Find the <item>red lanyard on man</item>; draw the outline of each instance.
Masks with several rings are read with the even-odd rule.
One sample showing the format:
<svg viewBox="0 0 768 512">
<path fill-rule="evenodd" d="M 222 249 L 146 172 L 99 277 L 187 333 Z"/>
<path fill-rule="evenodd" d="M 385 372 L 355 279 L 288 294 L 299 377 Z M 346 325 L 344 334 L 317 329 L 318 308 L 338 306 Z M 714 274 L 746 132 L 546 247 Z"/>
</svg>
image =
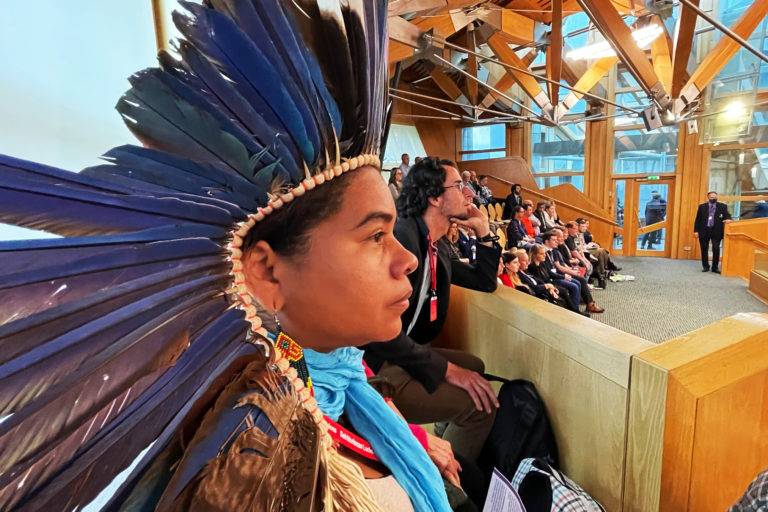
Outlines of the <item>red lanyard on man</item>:
<svg viewBox="0 0 768 512">
<path fill-rule="evenodd" d="M 430 294 L 430 321 L 436 321 L 437 317 L 437 304 L 436 281 L 436 275 L 438 256 L 437 242 L 433 242 L 429 233 L 427 236 L 430 273 L 431 277 Z"/>
</svg>

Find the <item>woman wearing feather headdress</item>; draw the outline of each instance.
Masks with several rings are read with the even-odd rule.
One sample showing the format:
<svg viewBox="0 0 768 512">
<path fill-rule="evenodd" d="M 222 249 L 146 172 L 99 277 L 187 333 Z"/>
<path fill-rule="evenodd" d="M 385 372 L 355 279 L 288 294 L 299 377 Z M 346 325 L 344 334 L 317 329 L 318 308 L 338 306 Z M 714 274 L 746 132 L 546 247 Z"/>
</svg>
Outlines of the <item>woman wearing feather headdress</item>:
<svg viewBox="0 0 768 512">
<path fill-rule="evenodd" d="M 94 500 L 111 483 L 108 509 L 209 510 L 447 510 L 449 506 L 439 472 L 405 423 L 366 382 L 358 345 L 392 338 L 400 329 L 400 314 L 407 305 L 408 273 L 416 262 L 390 235 L 395 212 L 392 199 L 377 170 L 386 99 L 386 2 L 382 0 L 208 0 L 204 6 L 182 2 L 188 13 L 173 16 L 184 38 L 178 45 L 180 60 L 161 54 L 161 68 L 137 72 L 117 108 L 145 147 L 118 146 L 104 156 L 111 162 L 76 174 L 0 155 L 0 221 L 62 234 L 62 239 L 5 243 L 0 246 L 0 510 L 76 510 Z M 282 330 L 276 336 L 263 328 L 259 314 L 276 317 Z"/>
</svg>

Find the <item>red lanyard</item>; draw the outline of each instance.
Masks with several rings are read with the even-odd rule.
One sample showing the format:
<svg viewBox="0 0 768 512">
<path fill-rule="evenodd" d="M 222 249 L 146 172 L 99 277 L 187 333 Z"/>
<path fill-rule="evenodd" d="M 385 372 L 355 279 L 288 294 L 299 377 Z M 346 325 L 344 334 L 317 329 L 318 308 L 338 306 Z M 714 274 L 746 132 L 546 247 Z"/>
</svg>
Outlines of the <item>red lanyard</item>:
<svg viewBox="0 0 768 512">
<path fill-rule="evenodd" d="M 354 452 L 362 456 L 375 461 L 379 461 L 372 448 L 366 440 L 347 429 L 331 419 L 327 416 L 323 416 L 328 424 L 328 432 L 333 439 Z"/>
<path fill-rule="evenodd" d="M 430 273 L 431 277 L 430 300 L 430 321 L 436 321 L 437 317 L 437 304 L 436 281 L 436 273 L 438 258 L 437 242 L 432 242 L 431 236 L 427 234 Z"/>
</svg>

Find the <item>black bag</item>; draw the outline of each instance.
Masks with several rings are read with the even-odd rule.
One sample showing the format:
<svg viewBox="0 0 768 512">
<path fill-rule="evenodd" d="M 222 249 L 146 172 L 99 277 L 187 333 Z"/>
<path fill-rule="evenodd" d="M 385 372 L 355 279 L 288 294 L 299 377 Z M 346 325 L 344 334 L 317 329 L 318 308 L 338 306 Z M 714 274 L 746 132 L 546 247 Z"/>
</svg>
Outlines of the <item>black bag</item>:
<svg viewBox="0 0 768 512">
<path fill-rule="evenodd" d="M 523 379 L 511 380 L 485 374 L 487 380 L 503 382 L 498 397 L 500 406 L 498 410 L 490 433 L 480 454 L 479 465 L 485 474 L 490 474 L 494 467 L 498 468 L 508 480 L 512 479 L 521 461 L 527 458 L 541 458 L 555 468 L 559 467 L 559 457 L 556 442 L 544 404 L 533 383 Z"/>
</svg>

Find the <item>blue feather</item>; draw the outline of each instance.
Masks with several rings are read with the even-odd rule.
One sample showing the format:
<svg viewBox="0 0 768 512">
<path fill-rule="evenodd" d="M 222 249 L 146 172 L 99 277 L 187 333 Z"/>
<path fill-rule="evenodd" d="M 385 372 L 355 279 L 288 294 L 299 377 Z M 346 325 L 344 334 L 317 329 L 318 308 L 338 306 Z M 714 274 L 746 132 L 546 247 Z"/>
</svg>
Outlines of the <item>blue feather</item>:
<svg viewBox="0 0 768 512">
<path fill-rule="evenodd" d="M 283 125 L 299 148 L 306 162 L 314 163 L 320 143 L 319 137 L 313 125 L 305 126 L 301 110 L 307 106 L 297 104 L 285 88 L 284 80 L 277 74 L 261 51 L 230 19 L 218 12 L 182 0 L 180 3 L 195 16 L 193 20 L 181 17 L 174 13 L 174 19 L 185 19 L 187 23 L 177 22 L 178 27 L 186 37 L 211 59 L 217 62 L 222 71 L 231 78 L 242 88 L 249 87 L 253 89 L 266 107 L 274 113 L 272 127 Z"/>
</svg>

